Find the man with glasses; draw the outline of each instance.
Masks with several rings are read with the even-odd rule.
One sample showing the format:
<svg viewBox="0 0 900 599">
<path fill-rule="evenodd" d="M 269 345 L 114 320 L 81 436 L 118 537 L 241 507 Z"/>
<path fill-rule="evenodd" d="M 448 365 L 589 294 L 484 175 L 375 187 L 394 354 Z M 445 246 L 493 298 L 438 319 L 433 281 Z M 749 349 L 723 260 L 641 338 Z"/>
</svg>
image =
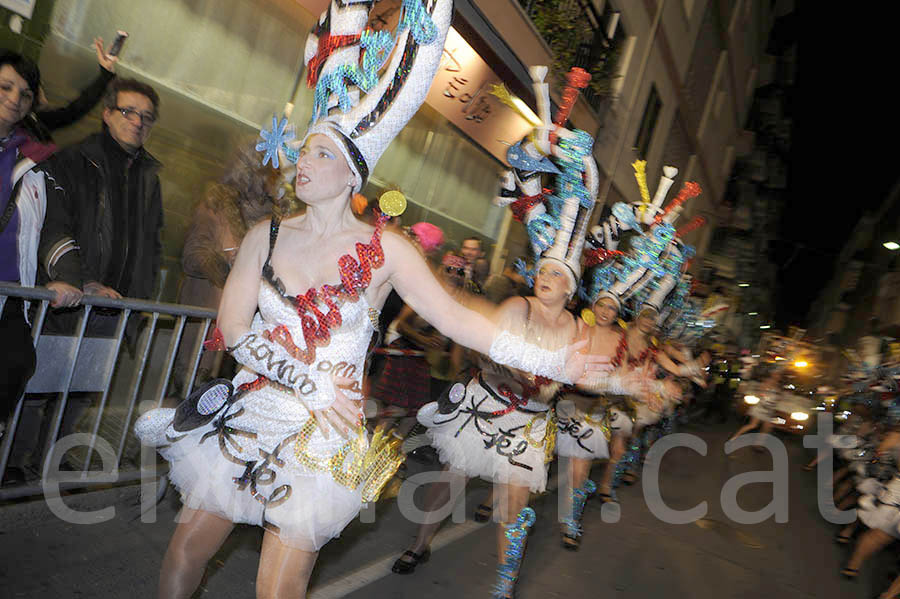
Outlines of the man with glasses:
<svg viewBox="0 0 900 599">
<path fill-rule="evenodd" d="M 137 80 L 116 78 L 110 83 L 103 98 L 102 130 L 58 152 L 47 164 L 47 208 L 38 251 L 39 269 L 38 282 L 74 296 L 91 295 L 113 298 L 152 298 L 161 261 L 163 213 L 158 171 L 162 165 L 143 148 L 159 114 L 159 98 L 154 88 Z M 98 401 L 99 394 L 72 392 L 60 428 L 59 438 L 83 429 L 79 421 L 91 404 Z M 74 335 L 82 308 L 77 307 L 53 309 L 47 316 L 42 333 L 52 335 Z M 87 337 L 114 338 L 119 317 L 119 310 L 96 308 L 91 311 L 85 333 Z M 140 316 L 131 315 L 125 330 L 125 342 L 132 350 L 136 345 Z M 25 437 L 40 439 L 49 434 L 48 419 L 37 415 L 27 418 L 32 422 L 43 420 L 41 431 Z M 43 401 L 36 397 L 32 407 L 41 410 Z M 81 467 L 77 462 L 71 462 L 68 467 Z M 41 440 L 33 448 L 44 446 Z"/>
<path fill-rule="evenodd" d="M 143 147 L 158 117 L 159 97 L 151 86 L 133 79 L 117 79 L 112 81 L 104 97 L 103 130 L 59 152 L 47 169 L 56 184 L 48 186 L 48 206 L 39 251 L 46 281 L 53 281 L 82 290 L 85 294 L 109 297 L 149 298 L 153 294 L 161 256 L 160 234 L 163 215 L 158 171 L 161 165 Z"/>
</svg>

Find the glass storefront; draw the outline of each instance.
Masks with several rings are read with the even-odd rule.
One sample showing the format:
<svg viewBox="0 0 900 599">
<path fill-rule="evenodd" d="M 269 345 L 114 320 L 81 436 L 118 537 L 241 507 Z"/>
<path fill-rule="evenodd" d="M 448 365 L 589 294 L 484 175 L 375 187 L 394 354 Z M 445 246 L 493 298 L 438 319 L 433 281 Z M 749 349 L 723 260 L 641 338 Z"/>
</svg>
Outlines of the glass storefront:
<svg viewBox="0 0 900 599">
<path fill-rule="evenodd" d="M 97 67 L 91 44 L 96 35 L 110 42 L 119 28 L 130 33 L 117 68 L 120 75 L 136 77 L 153 85 L 161 97 L 161 116 L 146 146 L 164 165 L 161 176 L 165 211 L 163 281 L 159 299 L 172 302 L 177 294 L 183 240 L 194 206 L 207 183 L 221 177 L 223 165 L 238 143 L 251 143 L 261 126 L 270 127 L 272 114 L 281 114 L 302 68 L 302 51 L 316 17 L 293 0 L 158 0 L 136 3 L 109 0 L 57 0 L 40 62 L 46 93 L 52 105 L 70 101 L 96 74 Z M 406 195 L 410 206 L 402 218 L 403 225 L 425 220 L 443 228 L 450 248 L 471 234 L 482 237 L 488 251 L 500 232 L 505 210 L 491 204 L 504 166 L 456 128 L 435 110 L 425 104 L 383 155 L 363 192 L 371 200 L 385 189 L 398 188 Z M 100 129 L 100 108 L 89 117 L 54 136 L 60 145 L 70 144 Z M 297 92 L 292 120 L 302 132 L 311 112 L 312 94 L 303 81 Z"/>
</svg>

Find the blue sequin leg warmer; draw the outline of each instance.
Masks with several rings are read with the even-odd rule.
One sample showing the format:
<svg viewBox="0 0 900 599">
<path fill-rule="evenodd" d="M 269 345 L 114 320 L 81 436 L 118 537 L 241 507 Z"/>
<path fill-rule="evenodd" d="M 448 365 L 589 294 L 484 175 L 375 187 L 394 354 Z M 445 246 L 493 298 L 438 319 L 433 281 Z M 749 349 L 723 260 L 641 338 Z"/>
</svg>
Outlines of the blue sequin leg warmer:
<svg viewBox="0 0 900 599">
<path fill-rule="evenodd" d="M 567 518 L 563 519 L 562 522 L 566 527 L 566 535 L 571 538 L 576 538 L 581 535 L 583 531 L 581 522 L 584 508 L 588 496 L 596 491 L 597 487 L 593 481 L 588 479 L 581 488 L 572 490 L 571 515 Z"/>
<path fill-rule="evenodd" d="M 492 599 L 502 599 L 512 596 L 522 559 L 529 528 L 534 524 L 536 516 L 533 508 L 525 507 L 519 513 L 515 522 L 503 525 L 506 529 L 504 533 L 508 542 L 503 561 L 498 568 L 498 579 L 492 594 Z"/>
</svg>

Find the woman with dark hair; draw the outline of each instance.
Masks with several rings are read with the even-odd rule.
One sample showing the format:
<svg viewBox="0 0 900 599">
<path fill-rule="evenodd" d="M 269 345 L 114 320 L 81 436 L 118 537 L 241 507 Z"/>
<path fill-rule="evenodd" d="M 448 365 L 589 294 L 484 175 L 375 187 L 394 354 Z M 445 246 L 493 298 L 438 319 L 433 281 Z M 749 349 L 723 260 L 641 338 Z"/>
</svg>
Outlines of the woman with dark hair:
<svg viewBox="0 0 900 599">
<path fill-rule="evenodd" d="M 34 286 L 37 267 L 37 247 L 46 207 L 45 176 L 37 165 L 54 151 L 54 146 L 40 142 L 23 124 L 31 114 L 40 88 L 40 71 L 32 61 L 18 53 L 6 52 L 0 55 L 0 281 Z M 35 356 L 25 302 L 18 298 L 7 298 L 0 316 L 0 336 L 4 341 L 5 356 L 0 377 L 0 426 L 4 427 L 34 370 Z M 66 305 L 81 298 L 59 294 L 53 305 Z"/>
</svg>

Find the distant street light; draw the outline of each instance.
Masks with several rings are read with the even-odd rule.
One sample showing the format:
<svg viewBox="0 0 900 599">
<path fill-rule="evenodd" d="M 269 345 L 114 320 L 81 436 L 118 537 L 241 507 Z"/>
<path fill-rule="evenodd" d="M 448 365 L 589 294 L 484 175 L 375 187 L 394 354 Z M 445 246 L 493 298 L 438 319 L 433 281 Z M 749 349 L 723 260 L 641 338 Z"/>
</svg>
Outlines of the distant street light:
<svg viewBox="0 0 900 599">
<path fill-rule="evenodd" d="M 754 316 L 758 315 L 758 312 L 750 312 L 749 311 L 748 316 Z"/>
<path fill-rule="evenodd" d="M 763 329 L 770 329 L 771 327 L 771 325 L 765 324 L 767 325 L 762 325 L 758 328 Z"/>
<path fill-rule="evenodd" d="M 748 287 L 751 285 L 748 283 L 744 282 L 738 284 L 738 287 Z M 898 247 L 900 247 L 899 245 Z"/>
<path fill-rule="evenodd" d="M 794 367 L 801 368 L 805 368 L 808 366 L 808 362 L 804 360 L 799 360 L 794 363 Z"/>
<path fill-rule="evenodd" d="M 889 250 L 894 251 L 900 249 L 900 244 L 894 241 L 889 241 L 882 244 L 884 245 L 882 246 Z"/>
</svg>

